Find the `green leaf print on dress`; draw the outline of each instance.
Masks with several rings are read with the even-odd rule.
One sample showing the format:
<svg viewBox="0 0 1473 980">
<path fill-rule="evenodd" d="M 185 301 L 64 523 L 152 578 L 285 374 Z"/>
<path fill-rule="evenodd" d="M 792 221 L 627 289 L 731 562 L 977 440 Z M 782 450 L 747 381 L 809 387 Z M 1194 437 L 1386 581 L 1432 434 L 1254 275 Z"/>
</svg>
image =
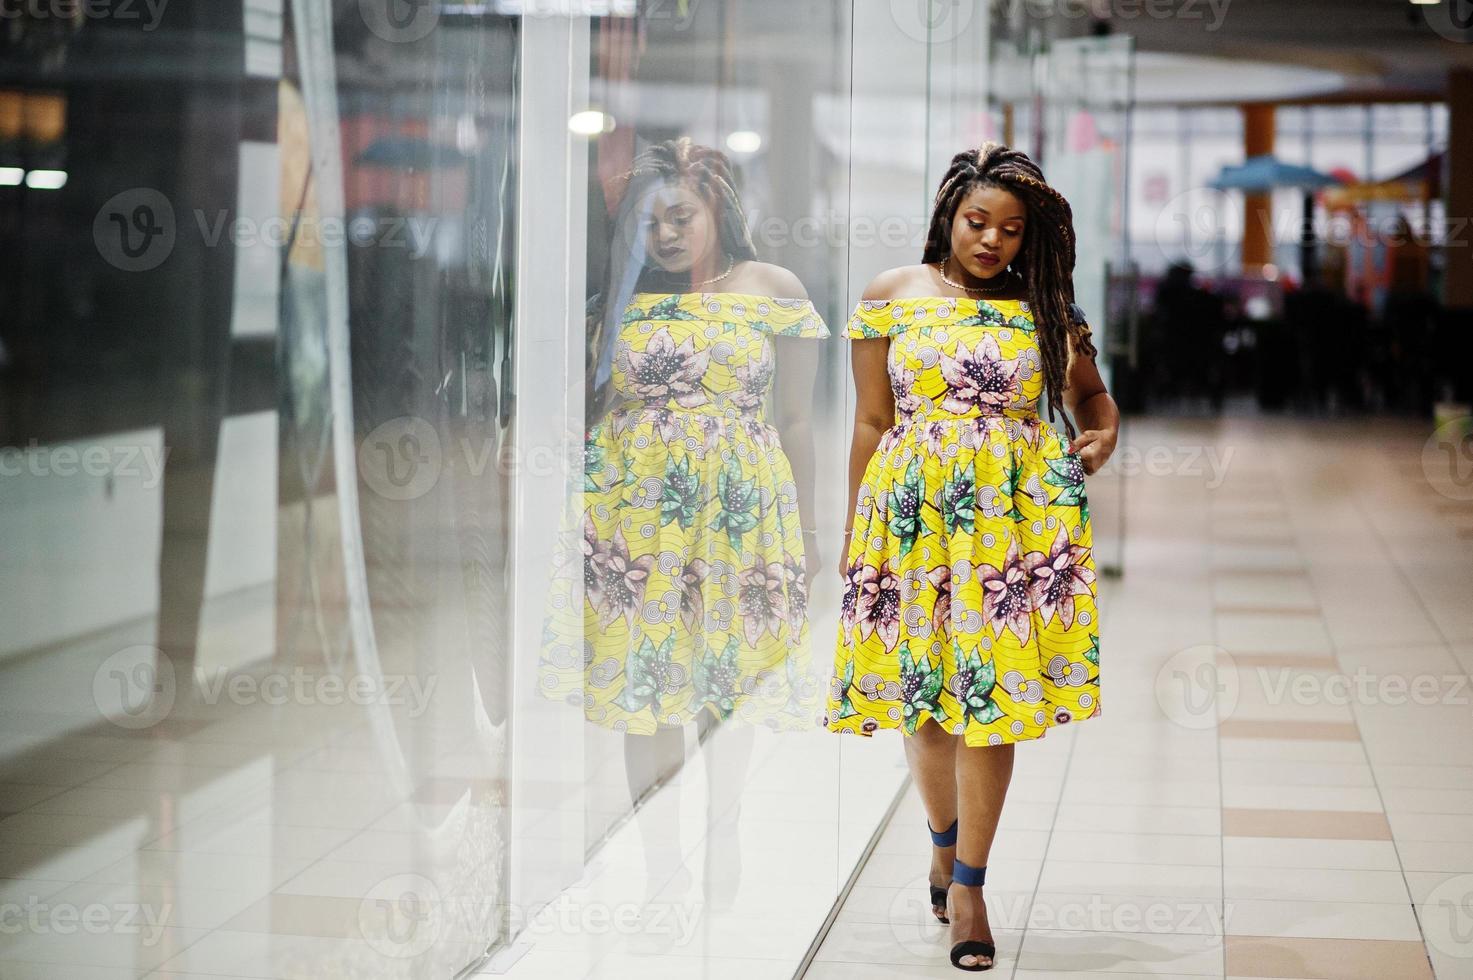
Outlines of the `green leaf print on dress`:
<svg viewBox="0 0 1473 980">
<path fill-rule="evenodd" d="M 969 460 L 965 467 L 955 463 L 944 486 L 942 496 L 942 513 L 947 533 L 952 535 L 959 527 L 970 533 L 974 531 L 974 512 L 976 500 L 975 473 L 975 463 Z"/>
<path fill-rule="evenodd" d="M 924 656 L 918 661 L 912 657 L 908 640 L 900 645 L 899 652 L 900 678 L 902 706 L 905 728 L 908 733 L 914 733 L 922 711 L 929 711 L 937 722 L 945 722 L 948 716 L 939 703 L 939 698 L 942 688 L 943 671 L 938 667 L 933 668 Z"/>
<path fill-rule="evenodd" d="M 1017 453 L 1009 453 L 1004 466 L 1003 477 L 996 489 L 986 484 L 980 490 L 996 490 L 995 498 L 987 499 L 989 495 L 979 493 L 983 517 L 1011 517 L 1015 522 L 1023 520 L 1023 516 L 1016 503 L 1015 497 L 1021 475 L 1021 464 Z"/>
<path fill-rule="evenodd" d="M 606 462 L 606 452 L 605 447 L 596 441 L 596 429 L 584 444 L 584 491 L 597 493 L 603 489 L 595 479 L 595 474 L 604 469 Z"/>
<path fill-rule="evenodd" d="M 964 717 L 982 724 L 991 723 L 1002 716 L 1002 712 L 990 696 L 995 687 L 996 677 L 995 667 L 991 661 L 983 662 L 978 648 L 974 647 L 969 655 L 963 656 L 957 650 L 957 671 L 954 682 L 956 699 L 962 704 Z"/>
<path fill-rule="evenodd" d="M 913 457 L 905 473 L 903 481 L 894 485 L 890 506 L 889 530 L 900 538 L 900 557 L 908 556 L 921 530 L 921 509 L 924 499 L 919 457 Z"/>
<path fill-rule="evenodd" d="M 665 526 L 674 521 L 684 530 L 692 527 L 697 518 L 701 503 L 701 490 L 699 476 L 691 470 L 690 457 L 681 457 L 678 464 L 673 458 L 668 462 L 660 502 L 660 526 Z"/>
<path fill-rule="evenodd" d="M 674 668 L 672 657 L 675 638 L 672 633 L 657 648 L 646 635 L 639 648 L 632 650 L 627 657 L 625 665 L 625 687 L 618 699 L 619 706 L 630 712 L 651 708 L 657 716 L 660 709 L 660 696 L 669 689 L 668 682 Z"/>
<path fill-rule="evenodd" d="M 728 718 L 734 709 L 737 690 L 736 684 L 740 671 L 737 661 L 739 645 L 736 636 L 729 636 L 722 652 L 718 654 L 710 647 L 704 644 L 694 666 L 693 677 L 695 696 L 693 707 L 697 708 L 709 702 L 717 706 L 722 719 Z"/>
<path fill-rule="evenodd" d="M 1078 455 L 1073 453 L 1067 453 L 1063 456 L 1046 460 L 1049 471 L 1043 478 L 1043 482 L 1051 486 L 1062 488 L 1053 501 L 1056 505 L 1079 507 L 1081 522 L 1088 523 L 1089 513 L 1083 467 Z"/>
<path fill-rule="evenodd" d="M 710 524 L 710 530 L 726 531 L 731 548 L 740 554 L 742 535 L 756 527 L 758 522 L 756 511 L 758 497 L 755 478 L 743 480 L 739 462 L 733 457 L 717 477 L 717 499 L 721 508 Z"/>
<path fill-rule="evenodd" d="M 846 718 L 859 714 L 858 710 L 854 708 L 851 699 L 851 694 L 854 672 L 854 661 L 850 659 L 845 662 L 837 687 L 840 701 L 839 719 Z"/>
<path fill-rule="evenodd" d="M 626 309 L 623 322 L 627 323 L 643 320 L 699 320 L 697 315 L 680 307 L 680 294 L 671 294 L 657 301 L 646 310 L 642 310 L 632 305 Z"/>
</svg>

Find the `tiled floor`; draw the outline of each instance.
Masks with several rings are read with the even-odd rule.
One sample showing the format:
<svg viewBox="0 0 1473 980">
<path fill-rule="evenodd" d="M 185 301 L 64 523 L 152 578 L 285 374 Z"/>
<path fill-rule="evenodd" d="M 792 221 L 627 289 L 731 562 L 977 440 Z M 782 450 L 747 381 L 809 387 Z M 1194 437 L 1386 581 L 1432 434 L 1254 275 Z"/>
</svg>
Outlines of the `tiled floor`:
<svg viewBox="0 0 1473 980">
<path fill-rule="evenodd" d="M 1473 576 L 1473 502 L 1441 495 L 1423 472 L 1424 427 L 1401 423 L 1303 422 L 1245 418 L 1208 421 L 1133 420 L 1116 461 L 1127 469 L 1126 576 L 1103 583 L 1102 717 L 1021 747 L 984 889 L 999 960 L 993 975 L 1033 979 L 1096 974 L 1116 977 L 1473 978 Z M 806 977 L 955 977 L 945 958 L 950 940 L 930 916 L 925 885 L 929 848 L 920 801 L 911 790 Z M 1206 460 L 1225 462 L 1218 479 Z"/>
<path fill-rule="evenodd" d="M 1002 977 L 1473 978 L 1473 503 L 1440 494 L 1423 471 L 1423 425 L 1232 419 L 1131 421 L 1115 465 L 1123 469 L 1125 577 L 1102 579 L 1104 715 L 1021 746 L 986 891 Z M 561 789 L 549 782 L 520 838 L 504 841 L 496 738 L 469 723 L 451 682 L 422 718 L 379 729 L 367 713 L 295 706 L 183 711 L 143 732 L 96 725 L 96 693 L 71 683 L 146 630 L 0 666 L 0 980 L 155 980 L 450 976 L 436 964 L 473 961 L 488 932 L 485 919 L 445 918 L 434 894 L 496 895 L 504 848 L 554 846 Z M 822 732 L 791 739 L 758 737 L 744 781 L 739 829 L 711 833 L 704 763 L 689 767 L 610 837 L 576 884 L 530 918 L 516 943 L 476 975 L 542 978 L 787 978 L 802 958 L 903 773 L 895 738 L 837 740 Z M 910 793 L 889 823 L 807 973 L 808 977 L 955 977 L 925 895 L 928 841 L 918 800 Z M 641 820 L 682 830 L 671 864 L 650 867 Z M 623 783 L 618 757 L 589 753 L 587 781 L 612 801 Z M 623 929 L 569 927 L 557 916 L 645 906 Z M 15 914 L 34 907 L 103 917 L 95 930 L 57 920 L 14 928 Z M 421 781 L 397 785 L 384 774 L 385 747 L 409 750 Z M 815 607 L 834 606 L 830 583 L 814 590 Z M 1115 476 L 1094 478 L 1102 508 Z"/>
</svg>

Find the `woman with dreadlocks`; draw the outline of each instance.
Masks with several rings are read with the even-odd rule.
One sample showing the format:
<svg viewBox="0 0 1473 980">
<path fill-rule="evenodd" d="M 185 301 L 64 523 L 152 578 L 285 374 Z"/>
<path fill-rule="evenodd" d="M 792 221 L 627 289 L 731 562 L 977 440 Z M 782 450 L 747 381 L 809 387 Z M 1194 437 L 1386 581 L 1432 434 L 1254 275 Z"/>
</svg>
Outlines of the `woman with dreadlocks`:
<svg viewBox="0 0 1473 980">
<path fill-rule="evenodd" d="M 991 968 L 995 954 L 981 889 L 1018 742 L 1044 736 L 1050 727 L 1099 715 L 1099 632 L 1091 531 L 1084 478 L 1105 463 L 1116 443 L 1119 414 L 1096 368 L 1089 327 L 1072 297 L 1075 244 L 1070 206 L 1025 154 L 996 143 L 955 155 L 936 196 L 922 264 L 885 271 L 870 284 L 848 325 L 857 403 L 850 462 L 850 505 L 842 626 L 826 722 L 831 730 L 869 735 L 879 728 L 902 728 L 907 759 L 926 811 L 934 842 L 929 894 L 936 918 L 952 925 L 952 964 L 969 972 Z M 1051 423 L 1062 404 L 1082 429 L 1065 416 L 1066 441 Z M 1046 394 L 1049 422 L 1036 411 L 1040 394 Z"/>
<path fill-rule="evenodd" d="M 685 725 L 695 723 L 703 734 L 718 719 L 744 723 L 722 740 L 732 757 L 710 802 L 725 880 L 717 884 L 724 899 L 733 883 L 736 839 L 730 831 L 754 726 L 786 732 L 812 728 L 820 707 L 819 685 L 810 673 L 807 640 L 807 588 L 817 552 L 813 538 L 811 403 L 820 339 L 830 332 L 795 275 L 757 258 L 725 155 L 684 138 L 652 145 L 637 158 L 620 187 L 606 289 L 591 309 L 591 390 L 582 489 L 572 536 L 561 549 L 540 670 L 541 693 L 577 705 L 591 723 L 623 734 L 630 792 L 635 801 L 682 764 Z M 645 814 L 640 824 L 655 882 L 659 854 L 679 863 L 679 822 L 659 827 Z"/>
</svg>

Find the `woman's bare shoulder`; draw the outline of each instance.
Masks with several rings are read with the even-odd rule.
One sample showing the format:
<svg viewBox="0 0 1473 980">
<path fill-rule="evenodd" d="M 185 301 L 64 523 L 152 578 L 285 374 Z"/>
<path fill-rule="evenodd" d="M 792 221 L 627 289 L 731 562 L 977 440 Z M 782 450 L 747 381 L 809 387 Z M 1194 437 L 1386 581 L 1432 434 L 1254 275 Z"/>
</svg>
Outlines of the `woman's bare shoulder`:
<svg viewBox="0 0 1473 980">
<path fill-rule="evenodd" d="M 862 295 L 862 300 L 881 301 L 923 296 L 934 292 L 927 266 L 918 264 L 892 268 L 875 276 L 868 285 Z"/>
</svg>

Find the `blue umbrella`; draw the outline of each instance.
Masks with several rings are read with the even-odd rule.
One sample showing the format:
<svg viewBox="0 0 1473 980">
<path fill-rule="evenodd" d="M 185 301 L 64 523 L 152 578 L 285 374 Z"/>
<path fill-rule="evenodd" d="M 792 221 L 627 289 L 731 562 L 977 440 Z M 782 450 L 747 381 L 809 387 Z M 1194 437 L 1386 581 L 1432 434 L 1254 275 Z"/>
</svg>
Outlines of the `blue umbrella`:
<svg viewBox="0 0 1473 980">
<path fill-rule="evenodd" d="M 1296 187 L 1308 189 L 1340 184 L 1339 179 L 1308 167 L 1283 162 L 1271 154 L 1250 157 L 1243 165 L 1226 165 L 1210 186 L 1223 190 L 1231 189 L 1249 191 L 1267 190 L 1277 187 Z"/>
</svg>

